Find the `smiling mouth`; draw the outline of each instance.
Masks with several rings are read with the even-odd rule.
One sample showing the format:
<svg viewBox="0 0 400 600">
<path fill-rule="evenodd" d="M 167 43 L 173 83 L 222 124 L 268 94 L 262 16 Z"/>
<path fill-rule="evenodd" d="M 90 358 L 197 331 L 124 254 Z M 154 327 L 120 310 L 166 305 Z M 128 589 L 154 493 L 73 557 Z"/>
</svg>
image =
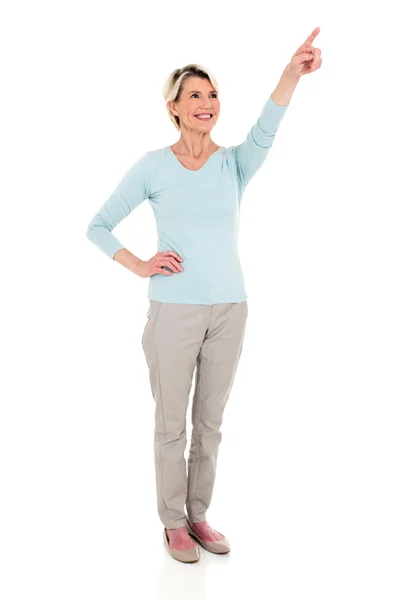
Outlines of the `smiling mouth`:
<svg viewBox="0 0 400 600">
<path fill-rule="evenodd" d="M 203 116 L 203 117 L 199 115 L 196 115 L 194 116 L 200 120 L 207 121 L 207 120 L 211 120 L 213 116 L 209 112 L 208 114 L 209 116 L 207 117 Z"/>
</svg>

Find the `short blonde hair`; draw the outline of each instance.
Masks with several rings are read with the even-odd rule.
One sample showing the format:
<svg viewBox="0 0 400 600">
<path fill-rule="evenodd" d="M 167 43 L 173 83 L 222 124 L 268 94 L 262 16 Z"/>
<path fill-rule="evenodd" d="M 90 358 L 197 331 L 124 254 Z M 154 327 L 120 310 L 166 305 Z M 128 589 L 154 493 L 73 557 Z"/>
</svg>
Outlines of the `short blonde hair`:
<svg viewBox="0 0 400 600">
<path fill-rule="evenodd" d="M 180 131 L 180 126 L 179 117 L 174 114 L 170 109 L 167 102 L 173 101 L 175 102 L 179 101 L 184 85 L 184 82 L 191 77 L 198 77 L 209 80 L 214 89 L 219 93 L 219 87 L 217 81 L 210 71 L 198 64 L 189 64 L 181 68 L 175 70 L 170 74 L 163 87 L 163 95 L 167 104 L 166 106 L 169 117 L 178 131 Z"/>
</svg>

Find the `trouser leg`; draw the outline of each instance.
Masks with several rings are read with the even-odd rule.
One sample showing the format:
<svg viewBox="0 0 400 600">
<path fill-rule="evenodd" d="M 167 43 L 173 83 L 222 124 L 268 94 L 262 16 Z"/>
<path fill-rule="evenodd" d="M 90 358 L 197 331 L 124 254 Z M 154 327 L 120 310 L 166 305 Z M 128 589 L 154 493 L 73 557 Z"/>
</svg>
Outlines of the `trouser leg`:
<svg viewBox="0 0 400 600">
<path fill-rule="evenodd" d="M 188 493 L 186 505 L 190 521 L 195 522 L 206 520 L 206 513 L 211 501 L 216 472 L 218 449 L 221 439 L 221 427 L 224 409 L 232 386 L 242 350 L 248 311 L 247 301 L 233 304 L 216 304 L 211 306 L 209 325 L 197 359 L 196 381 L 192 409 L 192 434 L 188 462 Z"/>
<path fill-rule="evenodd" d="M 184 455 L 187 440 L 186 435 L 186 417 L 189 398 L 196 361 L 207 327 L 207 307 L 200 305 L 165 303 L 151 300 L 142 340 L 142 344 L 149 370 L 151 388 L 155 407 L 154 452 L 158 513 L 162 522 L 167 529 L 179 528 L 185 525 L 185 506 L 187 494 L 187 482 L 186 463 Z"/>
</svg>

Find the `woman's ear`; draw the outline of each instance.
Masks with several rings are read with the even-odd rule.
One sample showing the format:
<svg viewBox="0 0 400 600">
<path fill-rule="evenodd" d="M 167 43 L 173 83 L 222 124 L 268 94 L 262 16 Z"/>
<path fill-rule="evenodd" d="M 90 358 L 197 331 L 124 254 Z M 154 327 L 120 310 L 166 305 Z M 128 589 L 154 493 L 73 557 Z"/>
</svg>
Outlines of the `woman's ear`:
<svg viewBox="0 0 400 600">
<path fill-rule="evenodd" d="M 176 111 L 175 104 L 173 101 L 169 101 L 167 104 L 172 113 L 176 116 L 178 116 Z"/>
</svg>

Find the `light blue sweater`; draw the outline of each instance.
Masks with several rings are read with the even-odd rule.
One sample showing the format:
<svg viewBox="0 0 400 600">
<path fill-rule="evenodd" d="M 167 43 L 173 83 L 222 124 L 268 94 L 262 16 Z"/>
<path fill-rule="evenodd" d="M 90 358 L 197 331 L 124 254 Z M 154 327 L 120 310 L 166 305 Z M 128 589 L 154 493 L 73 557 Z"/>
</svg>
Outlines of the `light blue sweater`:
<svg viewBox="0 0 400 600">
<path fill-rule="evenodd" d="M 111 231 L 144 200 L 148 199 L 155 215 L 158 237 L 158 251 L 173 250 L 181 256 L 183 271 L 170 275 L 156 274 L 149 277 L 148 298 L 169 303 L 201 304 L 236 303 L 248 300 L 237 246 L 241 200 L 245 187 L 264 162 L 272 145 L 281 120 L 289 105 L 282 106 L 275 103 L 270 96 L 264 106 L 260 116 L 249 132 L 244 142 L 236 146 L 221 147 L 209 157 L 205 164 L 198 170 L 190 170 L 183 166 L 169 146 L 144 153 L 128 170 L 114 191 L 90 221 L 86 237 L 109 257 L 113 258 L 116 252 L 124 247 Z"/>
</svg>

